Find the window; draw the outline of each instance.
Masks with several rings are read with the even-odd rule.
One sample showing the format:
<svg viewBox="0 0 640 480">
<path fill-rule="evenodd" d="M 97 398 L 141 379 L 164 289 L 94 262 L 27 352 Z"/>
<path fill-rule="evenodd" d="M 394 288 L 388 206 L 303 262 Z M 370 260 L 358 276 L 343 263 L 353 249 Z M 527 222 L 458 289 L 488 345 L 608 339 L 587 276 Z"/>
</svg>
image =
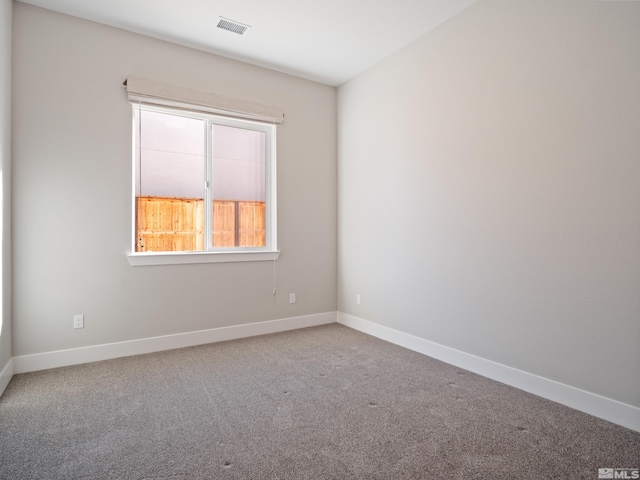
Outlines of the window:
<svg viewBox="0 0 640 480">
<path fill-rule="evenodd" d="M 134 189 L 133 253 L 129 257 L 132 264 L 141 264 L 140 257 L 156 256 L 162 259 L 151 263 L 173 263 L 272 259 L 274 255 L 250 255 L 276 252 L 275 177 L 275 125 L 266 123 L 148 105 L 133 104 L 134 168 Z M 208 255 L 204 256 L 192 256 L 197 252 Z M 185 253 L 193 254 L 185 261 Z"/>
</svg>

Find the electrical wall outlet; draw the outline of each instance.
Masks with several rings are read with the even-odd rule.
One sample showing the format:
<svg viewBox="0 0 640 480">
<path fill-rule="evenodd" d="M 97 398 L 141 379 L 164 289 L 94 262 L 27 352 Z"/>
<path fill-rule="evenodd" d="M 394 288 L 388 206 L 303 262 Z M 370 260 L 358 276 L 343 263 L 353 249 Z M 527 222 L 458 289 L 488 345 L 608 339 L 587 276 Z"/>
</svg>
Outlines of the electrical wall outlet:
<svg viewBox="0 0 640 480">
<path fill-rule="evenodd" d="M 290 293 L 289 303 L 291 304 L 295 304 L 296 302 L 296 294 L 292 292 L 293 293 Z"/>
<path fill-rule="evenodd" d="M 82 314 L 77 314 L 73 316 L 73 328 L 75 329 L 80 328 L 84 328 L 84 315 Z"/>
<path fill-rule="evenodd" d="M 356 303 L 357 305 L 361 305 L 361 296 L 360 294 L 356 294 Z"/>
</svg>

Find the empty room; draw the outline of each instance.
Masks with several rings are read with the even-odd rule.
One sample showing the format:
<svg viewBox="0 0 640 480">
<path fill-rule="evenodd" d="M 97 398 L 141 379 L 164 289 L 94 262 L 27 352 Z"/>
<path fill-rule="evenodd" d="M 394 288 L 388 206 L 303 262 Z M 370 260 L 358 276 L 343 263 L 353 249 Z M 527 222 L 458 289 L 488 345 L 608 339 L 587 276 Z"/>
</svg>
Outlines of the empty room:
<svg viewBox="0 0 640 480">
<path fill-rule="evenodd" d="M 0 0 L 0 175 L 2 230 L 0 336 L 0 479 L 388 479 L 493 478 L 560 479 L 640 478 L 640 2 L 607 0 L 383 0 L 305 1 Z"/>
</svg>

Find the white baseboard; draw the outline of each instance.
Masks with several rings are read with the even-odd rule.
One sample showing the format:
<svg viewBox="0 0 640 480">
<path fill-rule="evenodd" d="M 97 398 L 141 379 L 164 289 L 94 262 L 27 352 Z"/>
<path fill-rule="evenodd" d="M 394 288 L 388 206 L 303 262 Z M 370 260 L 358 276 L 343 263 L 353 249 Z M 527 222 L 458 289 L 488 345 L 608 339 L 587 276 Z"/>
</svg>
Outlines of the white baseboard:
<svg viewBox="0 0 640 480">
<path fill-rule="evenodd" d="M 350 315 L 338 312 L 318 314 L 233 326 L 106 344 L 12 357 L 0 373 L 0 396 L 7 386 L 13 375 L 28 372 L 110 359 L 267 334 L 337 322 L 376 337 L 514 387 L 636 431 L 640 432 L 640 408 L 485 359 Z"/>
<path fill-rule="evenodd" d="M 630 405 L 520 370 L 451 348 L 350 315 L 338 312 L 338 323 L 439 360 L 539 396 L 636 431 L 640 432 L 640 408 Z"/>
<path fill-rule="evenodd" d="M 63 350 L 13 357 L 13 373 L 17 374 L 116 358 L 217 342 L 242 338 L 332 323 L 336 322 L 336 311 L 318 314 L 233 326 L 162 336 Z"/>
<path fill-rule="evenodd" d="M 0 373 L 0 397 L 8 385 L 14 373 L 14 367 L 13 358 L 10 358 L 5 366 Z"/>
</svg>

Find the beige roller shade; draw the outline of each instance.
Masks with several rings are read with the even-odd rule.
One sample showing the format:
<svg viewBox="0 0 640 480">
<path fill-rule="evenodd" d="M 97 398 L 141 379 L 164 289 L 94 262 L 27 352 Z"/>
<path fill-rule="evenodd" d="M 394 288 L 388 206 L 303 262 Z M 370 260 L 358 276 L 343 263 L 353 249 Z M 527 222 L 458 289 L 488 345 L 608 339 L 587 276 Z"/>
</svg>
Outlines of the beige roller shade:
<svg viewBox="0 0 640 480">
<path fill-rule="evenodd" d="M 279 108 L 230 97 L 211 92 L 202 91 L 187 87 L 168 84 L 133 76 L 129 76 L 124 83 L 127 89 L 130 102 L 163 106 L 216 114 L 280 124 L 284 119 L 284 114 Z"/>
</svg>

